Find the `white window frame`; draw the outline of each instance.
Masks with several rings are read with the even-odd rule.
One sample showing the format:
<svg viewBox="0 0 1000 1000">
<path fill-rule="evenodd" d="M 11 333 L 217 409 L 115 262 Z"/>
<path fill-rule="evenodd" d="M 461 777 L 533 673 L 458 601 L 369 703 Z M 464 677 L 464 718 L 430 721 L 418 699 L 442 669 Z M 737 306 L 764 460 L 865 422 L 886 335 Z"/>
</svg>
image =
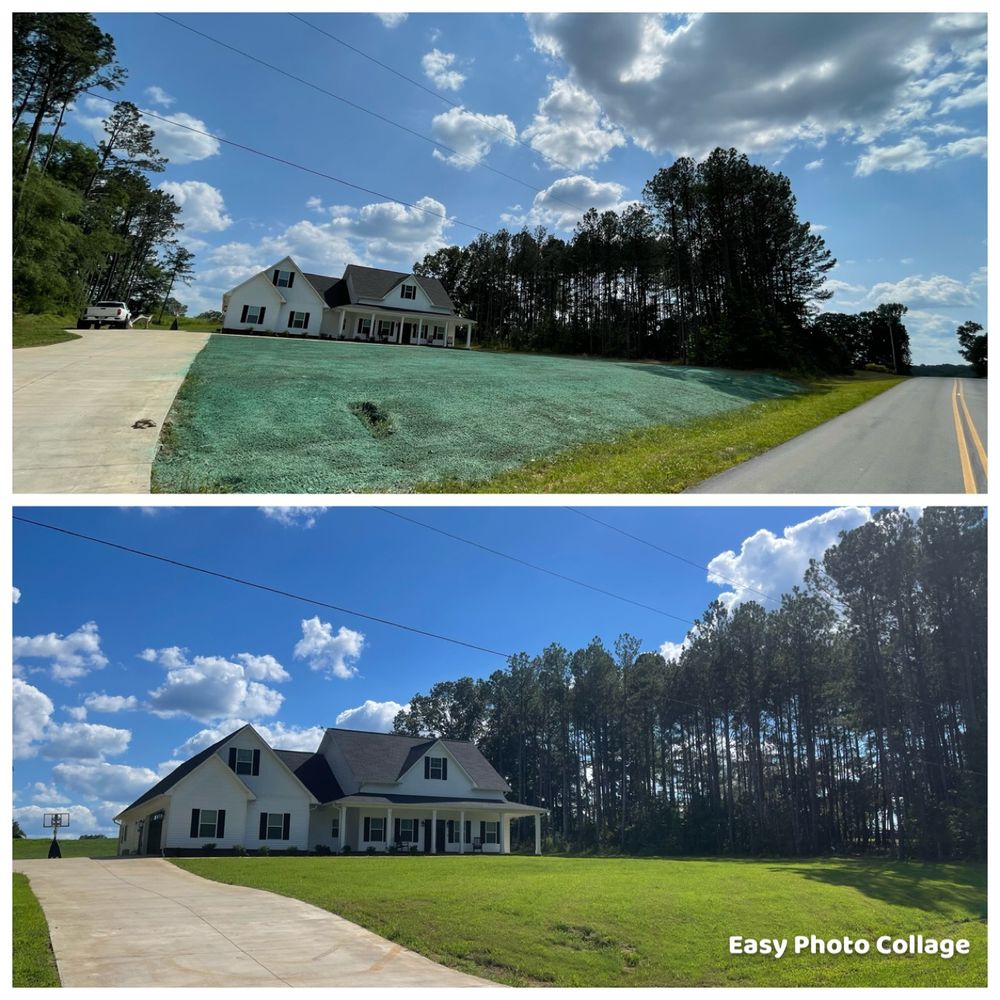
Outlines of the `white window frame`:
<svg viewBox="0 0 1000 1000">
<path fill-rule="evenodd" d="M 371 317 L 358 316 L 358 324 L 356 328 L 356 336 L 366 337 L 371 335 Z"/>
<path fill-rule="evenodd" d="M 247 314 L 245 322 L 251 325 L 257 325 L 261 322 L 260 317 L 260 313 L 266 307 L 251 305 L 247 305 Z"/>
<path fill-rule="evenodd" d="M 277 270 L 277 277 L 275 283 L 275 287 L 284 288 L 290 287 L 293 272 L 290 270 L 275 269 Z"/>
<path fill-rule="evenodd" d="M 390 337 L 394 336 L 395 330 L 395 321 L 380 318 L 377 322 L 378 324 L 378 331 L 377 335 L 380 339 L 383 336 Z"/>
<path fill-rule="evenodd" d="M 218 824 L 218 810 L 213 810 L 203 809 L 199 811 L 199 839 L 206 838 L 214 838 L 217 836 Z M 209 824 L 205 818 L 206 814 L 213 814 L 213 819 Z M 209 832 L 206 832 L 206 827 L 210 827 Z"/>
<path fill-rule="evenodd" d="M 415 843 L 418 841 L 418 820 L 413 818 L 405 817 L 400 817 L 400 831 L 399 838 L 400 842 Z M 405 829 L 407 824 L 409 825 L 409 830 Z"/>
<path fill-rule="evenodd" d="M 252 775 L 253 759 L 253 749 L 244 749 L 236 748 L 235 774 Z"/>
<path fill-rule="evenodd" d="M 331 831 L 331 839 L 339 839 L 340 835 L 340 820 L 339 816 L 335 816 L 332 818 Z"/>
<path fill-rule="evenodd" d="M 444 770 L 443 757 L 430 757 L 428 776 L 429 780 L 444 780 Z M 436 768 L 438 773 L 434 774 Z"/>
<path fill-rule="evenodd" d="M 288 325 L 290 329 L 307 329 L 306 319 L 307 313 L 304 311 L 290 311 Z"/>
<path fill-rule="evenodd" d="M 460 828 L 462 824 L 460 820 L 448 820 L 446 829 L 447 837 L 447 843 L 452 844 L 456 844 L 461 842 L 461 838 L 462 832 Z"/>
<path fill-rule="evenodd" d="M 483 844 L 499 844 L 499 821 L 484 821 L 484 833 Z"/>
<path fill-rule="evenodd" d="M 385 825 L 386 821 L 385 817 L 369 816 L 369 838 L 368 843 L 378 843 L 385 842 Z M 378 835 L 376 835 L 376 824 L 379 825 Z"/>
<path fill-rule="evenodd" d="M 416 300 L 416 285 L 405 283 L 401 285 L 401 290 L 400 295 L 401 299 L 410 300 Z"/>
<path fill-rule="evenodd" d="M 268 812 L 265 830 L 266 835 L 264 840 L 283 840 L 284 824 L 284 813 L 272 813 Z M 274 826 L 272 820 L 277 817 L 277 827 Z M 272 832 L 276 829 L 276 833 Z"/>
</svg>

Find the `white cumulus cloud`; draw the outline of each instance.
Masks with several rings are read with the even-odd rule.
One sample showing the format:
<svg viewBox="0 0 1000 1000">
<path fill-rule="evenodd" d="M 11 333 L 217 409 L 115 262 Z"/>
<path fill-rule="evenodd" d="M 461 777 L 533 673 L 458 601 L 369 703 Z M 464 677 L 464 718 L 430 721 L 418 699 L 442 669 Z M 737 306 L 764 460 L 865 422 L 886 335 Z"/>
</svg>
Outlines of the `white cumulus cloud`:
<svg viewBox="0 0 1000 1000">
<path fill-rule="evenodd" d="M 318 616 L 301 622 L 302 636 L 294 648 L 295 658 L 308 660 L 311 669 L 342 679 L 349 679 L 357 674 L 357 663 L 365 644 L 365 635 L 341 625 L 335 634 L 331 624 L 321 622 Z"/>
<path fill-rule="evenodd" d="M 465 81 L 466 76 L 453 67 L 457 56 L 453 53 L 445 53 L 436 48 L 422 57 L 421 64 L 426 76 L 437 87 L 443 90 L 458 91 Z"/>
<path fill-rule="evenodd" d="M 22 595 L 20 589 L 13 585 L 12 590 L 12 603 L 16 605 L 20 600 Z"/>
<path fill-rule="evenodd" d="M 263 723 L 255 721 L 253 727 L 270 746 L 280 749 L 310 751 L 317 751 L 326 729 L 321 726 L 304 727 L 288 726 L 281 722 Z M 229 718 L 198 731 L 173 751 L 181 758 L 186 758 L 221 740 L 246 725 L 248 720 L 237 718 Z M 169 761 L 168 771 L 183 761 Z M 161 765 L 161 770 L 168 765 Z"/>
<path fill-rule="evenodd" d="M 39 745 L 43 740 L 50 724 L 54 706 L 50 698 L 42 691 L 19 678 L 14 677 L 12 686 L 13 754 L 15 758 L 26 758 L 35 756 Z"/>
<path fill-rule="evenodd" d="M 108 661 L 101 651 L 98 625 L 94 622 L 87 622 L 68 635 L 53 633 L 31 636 L 15 636 L 13 642 L 13 653 L 15 660 L 19 658 L 45 660 L 52 678 L 64 682 L 71 682 L 105 666 Z"/>
<path fill-rule="evenodd" d="M 408 704 L 401 704 L 391 700 L 381 702 L 367 699 L 361 705 L 345 710 L 338 714 L 335 721 L 338 727 L 350 728 L 380 732 L 388 732 L 392 730 L 394 718 L 398 712 L 410 709 Z"/>
<path fill-rule="evenodd" d="M 152 103 L 165 107 L 169 107 L 175 103 L 175 99 L 164 91 L 161 87 L 154 85 L 146 88 L 145 93 Z"/>
<path fill-rule="evenodd" d="M 172 166 L 188 164 L 212 157 L 220 152 L 220 143 L 208 133 L 212 132 L 203 120 L 183 112 L 173 111 L 169 113 L 169 121 L 163 121 L 150 117 L 145 119 L 155 132 L 154 145 L 170 162 Z"/>
<path fill-rule="evenodd" d="M 258 508 L 264 516 L 284 526 L 308 529 L 314 527 L 318 518 L 326 512 L 328 508 L 304 506 L 300 507 L 264 507 Z"/>
<path fill-rule="evenodd" d="M 97 761 L 102 760 L 106 756 L 113 756 L 123 753 L 127 750 L 132 735 L 130 730 L 83 722 L 75 722 L 49 726 L 45 735 L 45 741 L 40 750 L 42 756 L 51 759 Z"/>
<path fill-rule="evenodd" d="M 131 802 L 157 782 L 161 776 L 148 768 L 117 764 L 101 761 L 92 763 L 58 763 L 53 768 L 53 774 L 64 787 L 85 798 L 107 801 L 120 801 Z"/>
<path fill-rule="evenodd" d="M 375 12 L 375 16 L 379 19 L 386 28 L 392 29 L 397 27 L 407 19 L 409 13 L 401 12 Z"/>
<path fill-rule="evenodd" d="M 181 207 L 181 219 L 187 231 L 208 232 L 221 231 L 229 227 L 232 221 L 226 210 L 222 193 L 212 185 L 201 181 L 190 180 L 181 182 L 167 181 L 160 183 L 159 189 L 172 196 Z"/>
<path fill-rule="evenodd" d="M 628 202 L 623 199 L 624 187 L 616 182 L 598 182 L 584 175 L 576 175 L 559 179 L 535 195 L 530 211 L 525 215 L 503 214 L 503 220 L 513 225 L 540 224 L 569 231 L 578 223 L 586 211 L 593 208 L 599 211 L 611 210 L 619 212 L 627 208 Z"/>
<path fill-rule="evenodd" d="M 432 131 L 435 138 L 456 153 L 445 153 L 438 149 L 433 150 L 434 157 L 460 169 L 471 169 L 482 161 L 496 144 L 515 145 L 517 136 L 517 131 L 513 121 L 504 114 L 492 115 L 478 115 L 458 106 L 432 118 Z"/>
<path fill-rule="evenodd" d="M 138 699 L 134 696 L 126 696 L 108 695 L 101 693 L 93 693 L 84 698 L 84 705 L 92 711 L 104 713 L 114 713 L 135 710 L 139 707 Z"/>
</svg>

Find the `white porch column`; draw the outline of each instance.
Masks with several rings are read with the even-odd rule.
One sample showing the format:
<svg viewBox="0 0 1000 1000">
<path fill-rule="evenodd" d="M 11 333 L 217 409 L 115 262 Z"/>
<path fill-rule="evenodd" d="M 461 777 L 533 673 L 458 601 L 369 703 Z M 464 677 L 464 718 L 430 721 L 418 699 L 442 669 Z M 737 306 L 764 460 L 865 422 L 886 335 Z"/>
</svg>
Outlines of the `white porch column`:
<svg viewBox="0 0 1000 1000">
<path fill-rule="evenodd" d="M 386 850 L 388 850 L 388 846 L 394 842 L 394 830 L 392 816 L 392 810 L 390 806 L 387 810 L 386 831 L 385 830 L 386 842 Z"/>
<path fill-rule="evenodd" d="M 535 855 L 540 855 L 541 853 L 540 818 L 540 814 L 536 813 L 534 826 L 535 834 Z"/>
<path fill-rule="evenodd" d="M 510 854 L 510 819 L 509 815 L 500 814 L 500 840 L 501 838 L 500 850 L 502 854 Z"/>
<path fill-rule="evenodd" d="M 342 806 L 339 808 L 338 841 L 338 848 L 342 849 L 344 844 L 346 843 L 347 833 L 346 827 L 347 811 L 346 807 Z"/>
<path fill-rule="evenodd" d="M 465 838 L 465 812 L 463 809 L 460 813 L 459 851 L 460 854 L 464 854 Z"/>
<path fill-rule="evenodd" d="M 436 833 L 437 811 L 436 809 L 432 811 L 431 844 L 431 854 L 437 854 L 436 845 Z"/>
<path fill-rule="evenodd" d="M 466 348 L 471 350 L 471 323 L 467 323 L 466 328 L 467 332 L 466 337 Z"/>
<path fill-rule="evenodd" d="M 377 336 L 376 317 L 376 313 L 372 311 L 371 318 L 371 323 L 370 334 L 369 339 L 375 339 Z"/>
<path fill-rule="evenodd" d="M 359 807 L 358 826 L 358 850 L 360 851 L 363 840 L 363 818 L 362 811 Z"/>
<path fill-rule="evenodd" d="M 341 318 L 339 330 L 339 336 L 343 338 L 345 330 L 346 325 L 347 309 L 341 311 Z"/>
<path fill-rule="evenodd" d="M 405 316 L 401 316 L 399 323 L 399 331 L 396 343 L 402 345 L 402 340 L 403 328 L 406 321 Z M 411 339 L 412 337 L 412 331 L 411 333 Z"/>
</svg>

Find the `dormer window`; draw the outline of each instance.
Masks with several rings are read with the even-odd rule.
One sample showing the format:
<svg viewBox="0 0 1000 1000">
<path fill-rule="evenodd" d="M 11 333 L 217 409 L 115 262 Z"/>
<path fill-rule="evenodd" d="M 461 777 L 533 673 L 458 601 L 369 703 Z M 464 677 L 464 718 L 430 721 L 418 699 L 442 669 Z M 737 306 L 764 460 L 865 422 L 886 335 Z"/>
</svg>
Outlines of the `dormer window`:
<svg viewBox="0 0 1000 1000">
<path fill-rule="evenodd" d="M 415 300 L 416 296 L 416 285 L 410 284 L 403 284 L 401 287 L 401 299 Z"/>
<path fill-rule="evenodd" d="M 292 288 L 294 279 L 294 272 L 289 270 L 274 269 L 272 279 L 272 283 L 277 287 L 281 287 Z"/>
<path fill-rule="evenodd" d="M 425 779 L 432 779 L 447 780 L 447 758 L 441 757 L 433 757 L 429 756 L 424 758 L 425 766 Z"/>
<path fill-rule="evenodd" d="M 228 766 L 238 775 L 244 775 L 255 776 L 259 775 L 260 749 L 243 749 L 235 747 L 229 747 Z"/>
</svg>

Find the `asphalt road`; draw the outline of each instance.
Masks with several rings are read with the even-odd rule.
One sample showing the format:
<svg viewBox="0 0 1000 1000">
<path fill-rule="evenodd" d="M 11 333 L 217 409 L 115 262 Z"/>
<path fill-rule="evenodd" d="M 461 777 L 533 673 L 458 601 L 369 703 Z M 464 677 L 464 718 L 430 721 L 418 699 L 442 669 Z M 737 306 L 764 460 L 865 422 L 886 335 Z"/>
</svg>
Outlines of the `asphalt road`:
<svg viewBox="0 0 1000 1000">
<path fill-rule="evenodd" d="M 687 493 L 985 493 L 987 488 L 987 380 L 926 377 L 910 379 L 862 405 L 767 452 L 699 484 Z"/>
</svg>

